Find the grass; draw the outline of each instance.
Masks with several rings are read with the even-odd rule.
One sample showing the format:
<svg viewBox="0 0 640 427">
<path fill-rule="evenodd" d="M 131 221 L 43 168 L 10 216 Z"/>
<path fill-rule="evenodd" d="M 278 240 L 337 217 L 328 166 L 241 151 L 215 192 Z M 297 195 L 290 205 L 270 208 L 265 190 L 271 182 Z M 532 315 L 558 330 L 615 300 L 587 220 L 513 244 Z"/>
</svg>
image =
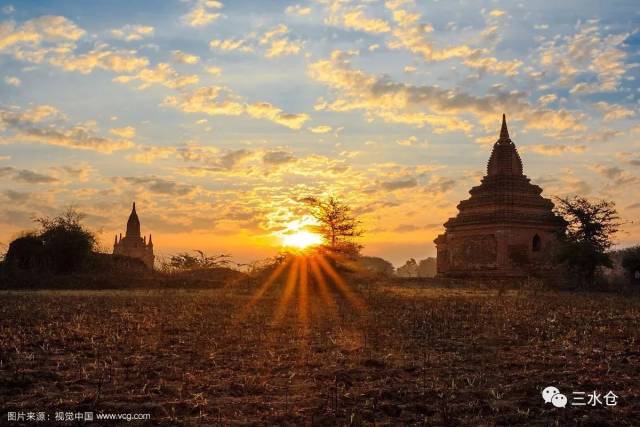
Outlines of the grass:
<svg viewBox="0 0 640 427">
<path fill-rule="evenodd" d="M 356 289 L 350 299 L 339 288 L 295 287 L 278 286 L 254 302 L 255 289 L 244 287 L 199 291 L 60 291 L 2 292 L 0 311 L 0 408 L 3 421 L 8 410 L 152 412 L 154 424 L 177 425 L 350 425 L 372 424 L 481 425 L 635 425 L 640 417 L 640 326 L 640 298 L 615 295 L 481 290 L 462 287 L 451 289 L 390 282 Z M 547 385 L 555 385 L 569 396 L 572 391 L 614 391 L 619 397 L 617 406 L 555 408 L 544 404 L 540 394 Z"/>
</svg>

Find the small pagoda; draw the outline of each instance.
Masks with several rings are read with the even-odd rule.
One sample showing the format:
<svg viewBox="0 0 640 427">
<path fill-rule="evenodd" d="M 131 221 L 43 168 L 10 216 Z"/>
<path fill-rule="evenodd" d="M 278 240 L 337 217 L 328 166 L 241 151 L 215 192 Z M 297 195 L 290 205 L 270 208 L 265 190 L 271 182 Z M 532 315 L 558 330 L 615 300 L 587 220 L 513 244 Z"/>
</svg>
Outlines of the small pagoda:
<svg viewBox="0 0 640 427">
<path fill-rule="evenodd" d="M 541 196 L 542 190 L 523 174 L 523 165 L 515 145 L 510 139 L 505 116 L 503 113 L 500 137 L 494 145 L 487 167 L 487 172 L 480 184 L 469 191 L 471 197 L 458 203 L 459 214 L 444 224 L 445 231 L 434 240 L 437 250 L 437 269 L 439 277 L 504 278 L 550 273 L 552 269 L 549 263 L 549 252 L 558 235 L 565 227 L 565 221 L 554 213 L 552 201 Z"/>
<path fill-rule="evenodd" d="M 124 239 L 121 235 L 116 235 L 113 250 L 113 254 L 140 259 L 148 268 L 153 269 L 154 257 L 152 237 L 150 233 L 148 243 L 146 237 L 141 237 L 140 222 L 136 210 L 135 201 L 127 223 L 126 232 Z"/>
</svg>

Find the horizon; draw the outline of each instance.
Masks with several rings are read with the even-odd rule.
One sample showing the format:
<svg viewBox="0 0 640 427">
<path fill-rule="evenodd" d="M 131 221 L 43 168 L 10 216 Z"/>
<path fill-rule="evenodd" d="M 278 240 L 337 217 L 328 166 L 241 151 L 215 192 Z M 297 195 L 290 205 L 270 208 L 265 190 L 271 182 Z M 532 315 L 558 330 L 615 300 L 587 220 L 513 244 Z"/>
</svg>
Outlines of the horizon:
<svg viewBox="0 0 640 427">
<path fill-rule="evenodd" d="M 114 235 L 124 232 L 132 201 L 136 201 L 143 234 L 152 234 L 157 256 L 198 249 L 210 254 L 228 253 L 240 263 L 275 255 L 282 245 L 277 235 L 306 214 L 303 197 L 333 195 L 349 204 L 363 221 L 363 254 L 387 259 L 397 267 L 409 259 L 435 257 L 434 239 L 473 186 L 479 185 L 505 112 L 510 133 L 524 164 L 524 172 L 547 198 L 577 194 L 588 198 L 613 200 L 626 223 L 616 242 L 622 248 L 640 239 L 640 225 L 633 221 L 640 210 L 639 140 L 637 71 L 640 15 L 632 2 L 611 7 L 594 2 L 559 6 L 551 1 L 530 6 L 485 1 L 473 11 L 462 2 L 365 1 L 231 2 L 179 0 L 168 2 L 111 2 L 104 4 L 41 2 L 0 2 L 0 97 L 0 242 L 6 245 L 19 232 L 34 228 L 33 216 L 55 215 L 71 204 L 87 215 L 86 224 L 98 233 L 102 249 L 110 251 Z"/>
</svg>

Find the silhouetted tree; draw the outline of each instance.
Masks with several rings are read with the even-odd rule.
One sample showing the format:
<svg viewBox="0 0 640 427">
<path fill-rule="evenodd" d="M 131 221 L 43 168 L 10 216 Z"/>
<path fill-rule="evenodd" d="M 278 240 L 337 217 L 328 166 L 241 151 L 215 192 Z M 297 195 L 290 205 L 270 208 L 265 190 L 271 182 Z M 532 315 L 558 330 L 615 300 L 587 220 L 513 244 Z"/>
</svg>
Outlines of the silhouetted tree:
<svg viewBox="0 0 640 427">
<path fill-rule="evenodd" d="M 613 237 L 618 230 L 621 224 L 614 202 L 605 200 L 592 202 L 582 197 L 575 196 L 571 198 L 556 198 L 556 212 L 563 217 L 567 224 L 564 236 L 561 240 L 556 254 L 558 261 L 564 262 L 583 284 L 591 285 L 598 267 L 603 266 L 611 267 L 612 263 L 607 251 L 613 246 Z"/>
<path fill-rule="evenodd" d="M 388 261 L 382 258 L 378 257 L 365 256 L 361 256 L 357 258 L 358 264 L 367 270 L 387 276 L 390 276 L 394 274 L 395 270 L 394 266 Z"/>
<path fill-rule="evenodd" d="M 37 234 L 30 233 L 15 239 L 10 244 L 4 259 L 7 268 L 13 270 L 17 269 L 24 270 L 37 270 L 42 268 L 44 248 L 42 240 Z"/>
<path fill-rule="evenodd" d="M 40 224 L 41 229 L 39 235 L 44 248 L 43 254 L 46 264 L 56 273 L 68 273 L 80 269 L 96 248 L 96 240 L 95 235 L 80 223 L 85 216 L 70 206 L 62 215 L 54 217 L 39 217 L 35 221 Z"/>
<path fill-rule="evenodd" d="M 362 247 L 354 241 L 361 236 L 363 231 L 359 228 L 360 223 L 352 212 L 351 208 L 345 203 L 333 197 L 328 197 L 325 201 L 316 197 L 308 197 L 302 200 L 311 208 L 311 214 L 319 223 L 317 230 L 324 238 L 326 242 L 326 246 L 333 251 L 344 253 L 350 255 L 357 255 Z"/>
<path fill-rule="evenodd" d="M 166 267 L 171 270 L 185 270 L 208 269 L 217 268 L 227 266 L 232 263 L 229 255 L 223 254 L 215 256 L 207 256 L 203 251 L 195 250 L 195 255 L 187 252 L 180 253 L 169 257 L 169 261 L 166 263 Z"/>
<path fill-rule="evenodd" d="M 625 270 L 629 276 L 632 282 L 637 281 L 636 272 L 640 272 L 640 246 L 636 246 L 624 250 L 622 258 L 622 266 Z"/>
<path fill-rule="evenodd" d="M 43 270 L 53 273 L 69 273 L 81 269 L 96 248 L 96 239 L 93 233 L 82 226 L 81 221 L 84 216 L 72 208 L 68 208 L 62 215 L 54 217 L 41 217 L 34 220 L 41 226 L 38 231 L 20 237 L 11 242 L 5 258 L 5 262 L 9 268 L 16 269 Z"/>
</svg>

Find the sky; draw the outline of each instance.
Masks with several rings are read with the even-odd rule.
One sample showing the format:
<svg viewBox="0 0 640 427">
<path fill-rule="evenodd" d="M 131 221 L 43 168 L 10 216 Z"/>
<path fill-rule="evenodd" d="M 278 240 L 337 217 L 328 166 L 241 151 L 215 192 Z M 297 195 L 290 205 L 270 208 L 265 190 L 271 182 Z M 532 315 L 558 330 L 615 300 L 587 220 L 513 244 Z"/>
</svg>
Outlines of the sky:
<svg viewBox="0 0 640 427">
<path fill-rule="evenodd" d="M 58 214 L 70 205 L 86 214 L 86 224 L 98 233 L 102 249 L 111 251 L 114 235 L 123 232 L 134 200 L 145 234 L 152 233 L 156 253 L 161 256 L 198 249 L 211 254 L 227 253 L 242 263 L 274 255 L 280 248 L 279 232 L 308 213 L 302 200 L 305 196 L 334 196 L 348 203 L 362 221 L 364 254 L 384 257 L 398 266 L 410 257 L 418 259 L 436 255 L 433 240 L 484 174 L 491 147 L 498 137 L 502 113 L 506 113 L 510 132 L 523 160 L 525 174 L 544 189 L 544 197 L 575 195 L 614 201 L 626 225 L 616 239 L 619 247 L 640 242 L 640 124 L 638 117 L 640 94 L 640 10 L 635 1 L 483 1 L 339 0 L 277 1 L 151 0 L 106 2 L 28 0 L 0 2 L 0 242 L 5 246 L 22 231 L 34 228 L 33 217 Z"/>
</svg>

